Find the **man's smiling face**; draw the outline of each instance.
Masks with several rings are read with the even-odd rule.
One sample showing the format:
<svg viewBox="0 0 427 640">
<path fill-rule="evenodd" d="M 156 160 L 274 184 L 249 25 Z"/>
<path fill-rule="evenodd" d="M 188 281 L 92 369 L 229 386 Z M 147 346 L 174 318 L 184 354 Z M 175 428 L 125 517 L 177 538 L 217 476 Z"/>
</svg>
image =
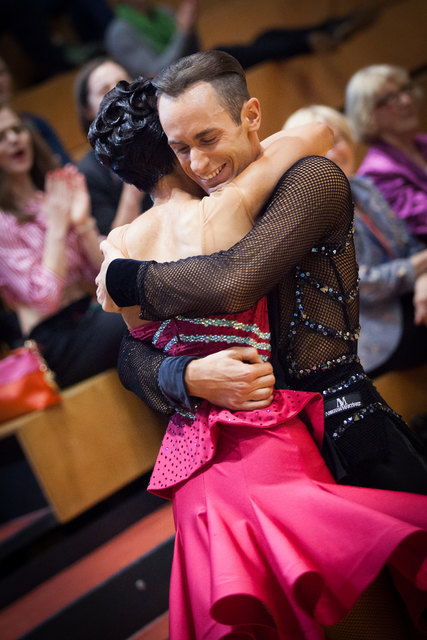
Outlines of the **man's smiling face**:
<svg viewBox="0 0 427 640">
<path fill-rule="evenodd" d="M 204 82 L 200 82 L 191 86 L 183 93 L 175 98 L 162 94 L 159 100 L 159 117 L 169 142 L 186 174 L 208 193 L 215 191 L 218 187 L 233 180 L 242 170 L 256 158 L 259 152 L 259 143 L 257 133 L 260 122 L 259 102 L 253 97 L 243 105 L 242 112 L 242 121 L 238 125 L 233 119 L 211 84 Z"/>
</svg>

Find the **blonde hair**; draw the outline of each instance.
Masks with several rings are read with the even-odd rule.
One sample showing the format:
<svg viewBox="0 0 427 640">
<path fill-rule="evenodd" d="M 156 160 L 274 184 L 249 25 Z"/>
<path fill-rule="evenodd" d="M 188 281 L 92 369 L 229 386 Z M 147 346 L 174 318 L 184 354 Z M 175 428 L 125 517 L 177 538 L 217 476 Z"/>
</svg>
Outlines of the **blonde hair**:
<svg viewBox="0 0 427 640">
<path fill-rule="evenodd" d="M 355 142 L 354 137 L 350 123 L 344 115 L 338 111 L 326 105 L 311 105 L 311 106 L 301 108 L 295 112 L 287 119 L 282 128 L 282 130 L 316 121 L 322 122 L 326 124 L 337 128 L 343 137 L 345 137 L 350 144 L 354 146 Z"/>
<path fill-rule="evenodd" d="M 374 112 L 378 100 L 383 90 L 384 85 L 388 82 L 392 82 L 402 86 L 410 82 L 409 72 L 402 67 L 385 64 L 367 66 L 361 69 L 352 76 L 346 88 L 345 113 L 352 125 L 357 140 L 369 144 L 378 134 L 378 129 Z"/>
</svg>

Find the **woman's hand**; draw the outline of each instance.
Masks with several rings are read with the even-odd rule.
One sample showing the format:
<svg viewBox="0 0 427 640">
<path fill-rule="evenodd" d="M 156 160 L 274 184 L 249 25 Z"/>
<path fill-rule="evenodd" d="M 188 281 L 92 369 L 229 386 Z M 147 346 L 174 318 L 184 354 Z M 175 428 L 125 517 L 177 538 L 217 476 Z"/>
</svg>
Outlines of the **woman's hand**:
<svg viewBox="0 0 427 640">
<path fill-rule="evenodd" d="M 414 292 L 414 297 L 413 301 L 415 310 L 415 317 L 414 321 L 416 325 L 422 325 L 427 326 L 427 273 L 424 273 L 418 277 L 415 283 Z"/>
<path fill-rule="evenodd" d="M 90 198 L 84 175 L 80 173 L 76 167 L 70 164 L 63 168 L 55 170 L 47 175 L 45 187 L 46 197 L 44 209 L 46 217 L 48 221 L 48 225 L 53 225 L 62 226 L 65 231 L 71 226 L 76 228 L 84 226 L 90 219 Z"/>
<path fill-rule="evenodd" d="M 109 295 L 106 284 L 106 275 L 109 264 L 110 265 L 111 261 L 117 258 L 123 258 L 122 253 L 107 240 L 104 240 L 100 246 L 101 251 L 104 257 L 99 274 L 97 276 L 95 282 L 97 287 L 96 292 L 97 299 L 104 311 L 120 313 L 121 309 L 117 306 Z"/>
<path fill-rule="evenodd" d="M 198 0 L 182 0 L 182 1 L 176 13 L 176 23 L 178 31 L 185 34 L 190 32 L 194 27 L 196 23 L 197 19 L 198 9 Z"/>
<path fill-rule="evenodd" d="M 62 236 L 65 235 L 70 224 L 70 202 L 71 196 L 69 187 L 61 169 L 57 169 L 47 174 L 45 184 L 45 199 L 43 208 L 49 230 L 57 233 Z"/>
<path fill-rule="evenodd" d="M 70 221 L 72 226 L 77 228 L 85 225 L 90 220 L 91 208 L 90 196 L 87 187 L 85 176 L 73 165 L 67 165 L 63 170 L 71 193 L 70 208 Z"/>
</svg>

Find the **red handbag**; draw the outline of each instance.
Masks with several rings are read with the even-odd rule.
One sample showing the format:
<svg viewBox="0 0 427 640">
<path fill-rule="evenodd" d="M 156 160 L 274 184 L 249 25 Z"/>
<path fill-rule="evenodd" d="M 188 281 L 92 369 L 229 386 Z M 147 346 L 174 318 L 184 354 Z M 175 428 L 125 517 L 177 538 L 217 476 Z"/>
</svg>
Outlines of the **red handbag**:
<svg viewBox="0 0 427 640">
<path fill-rule="evenodd" d="M 13 350 L 4 358 L 0 360 L 0 423 L 35 410 L 39 410 L 61 402 L 61 397 L 59 389 L 54 379 L 54 374 L 49 368 L 39 352 L 36 342 L 28 340 L 25 345 Z"/>
</svg>

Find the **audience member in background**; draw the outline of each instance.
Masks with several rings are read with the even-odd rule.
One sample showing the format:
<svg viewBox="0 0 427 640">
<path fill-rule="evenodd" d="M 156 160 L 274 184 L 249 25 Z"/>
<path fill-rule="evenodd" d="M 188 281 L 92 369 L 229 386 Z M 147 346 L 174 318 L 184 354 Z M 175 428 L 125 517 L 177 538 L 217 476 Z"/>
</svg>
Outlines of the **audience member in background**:
<svg viewBox="0 0 427 640">
<path fill-rule="evenodd" d="M 55 131 L 47 121 L 39 115 L 25 111 L 19 115 L 33 128 L 39 133 L 55 155 L 57 161 L 63 164 L 70 162 L 70 159 Z M 12 347 L 22 340 L 18 319 L 15 312 L 10 309 L 0 299 L 0 333 L 2 342 L 10 347 Z M 13 79 L 9 69 L 4 59 L 0 56 L 0 105 L 5 105 L 10 103 L 13 93 Z"/>
<path fill-rule="evenodd" d="M 0 110 L 0 294 L 7 305 L 16 311 L 24 338 L 32 338 L 38 343 L 49 366 L 55 373 L 59 385 L 63 388 L 116 365 L 119 348 L 125 325 L 119 316 L 105 313 L 99 305 L 93 303 L 94 281 L 102 260 L 99 245 L 100 239 L 90 214 L 90 201 L 83 175 L 72 165 L 56 170 L 54 158 L 45 144 L 9 106 L 2 106 Z"/>
<path fill-rule="evenodd" d="M 179 58 L 195 52 L 200 48 L 196 28 L 197 0 L 183 0 L 175 13 L 171 7 L 144 0 L 130 0 L 126 2 L 118 2 L 115 11 L 115 18 L 110 22 L 105 34 L 105 47 L 108 54 L 128 70 L 129 74 L 133 76 L 155 74 L 161 69 Z"/>
<path fill-rule="evenodd" d="M 63 146 L 56 133 L 49 123 L 45 119 L 38 115 L 26 111 L 20 115 L 33 126 L 38 132 L 63 164 L 70 162 L 70 158 Z M 0 56 L 0 104 L 9 104 L 12 98 L 13 92 L 13 79 L 9 69 L 4 59 Z"/>
<path fill-rule="evenodd" d="M 6 0 L 1 3 L 1 12 L 0 31 L 5 31 L 11 34 L 36 66 L 37 82 L 54 75 L 69 70 L 83 61 L 75 59 L 76 52 L 80 55 L 89 44 L 88 54 L 94 50 L 93 45 L 97 46 L 99 52 L 99 42 L 103 40 L 104 32 L 113 15 L 112 10 L 106 0 L 19 0 Z M 75 44 L 63 42 L 64 38 L 55 33 L 52 28 L 51 18 L 59 13 L 66 13 L 71 19 L 78 40 Z"/>
<path fill-rule="evenodd" d="M 370 145 L 367 153 L 358 171 L 359 174 L 369 177 L 383 194 L 398 217 L 404 220 L 412 234 L 427 242 L 427 134 L 418 133 L 420 125 L 419 114 L 419 100 L 421 91 L 411 80 L 407 71 L 400 67 L 385 64 L 368 66 L 358 71 L 349 81 L 346 91 L 346 113 L 352 124 L 358 140 Z"/>
<path fill-rule="evenodd" d="M 372 378 L 391 370 L 414 366 L 427 361 L 427 246 L 411 236 L 404 222 L 397 218 L 385 199 L 368 178 L 354 174 L 355 168 L 355 143 L 349 123 L 343 114 L 327 106 L 316 105 L 298 110 L 286 121 L 284 128 L 319 120 L 329 125 L 334 133 L 334 146 L 327 154 L 343 171 L 349 179 L 355 206 L 355 234 L 356 258 L 359 265 L 360 287 L 360 330 L 358 352 L 365 370 Z"/>
<path fill-rule="evenodd" d="M 182 57 L 194 53 L 200 49 L 196 31 L 198 0 L 182 0 L 176 12 L 170 8 L 149 0 L 128 0 L 117 4 L 115 17 L 109 24 L 105 33 L 105 47 L 108 54 L 128 70 L 131 76 L 146 75 L 155 75 L 162 69 Z M 214 47 L 232 54 L 245 69 L 269 60 L 283 60 L 298 55 L 334 50 L 346 39 L 369 24 L 375 18 L 377 11 L 370 9 L 358 11 L 305 28 L 285 29 L 273 29 L 262 33 L 251 42 L 243 44 L 227 44 Z"/>
<path fill-rule="evenodd" d="M 151 206 L 151 199 L 132 185 L 124 184 L 108 169 L 102 166 L 97 160 L 92 148 L 78 164 L 78 168 L 85 176 L 91 200 L 92 214 L 96 221 L 101 234 L 107 235 L 112 228 L 132 222 L 141 212 Z M 108 58 L 100 57 L 89 62 L 82 68 L 75 81 L 74 92 L 77 112 L 83 132 L 87 135 L 91 123 L 97 115 L 98 109 L 103 96 L 121 80 L 131 80 L 126 70 L 122 67 Z"/>
</svg>

